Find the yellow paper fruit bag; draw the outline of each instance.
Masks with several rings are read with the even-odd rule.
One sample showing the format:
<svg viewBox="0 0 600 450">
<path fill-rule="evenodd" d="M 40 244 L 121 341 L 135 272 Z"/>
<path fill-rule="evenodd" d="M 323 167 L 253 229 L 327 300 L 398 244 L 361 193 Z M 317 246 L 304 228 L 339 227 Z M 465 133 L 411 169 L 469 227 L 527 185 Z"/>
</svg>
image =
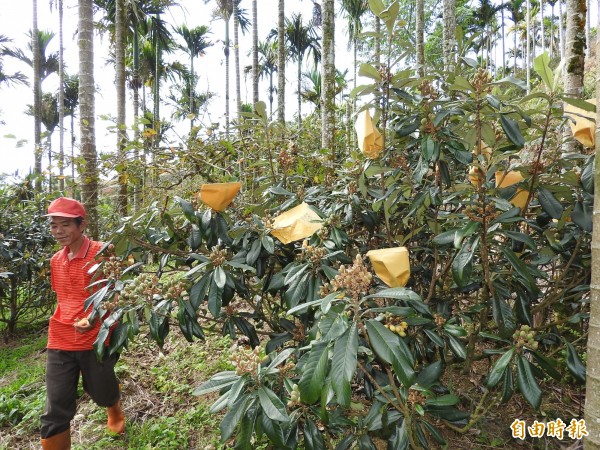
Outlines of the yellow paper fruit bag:
<svg viewBox="0 0 600 450">
<path fill-rule="evenodd" d="M 505 188 L 520 182 L 524 179 L 520 171 L 511 171 L 507 172 L 501 171 L 495 172 L 496 186 L 498 188 Z M 522 189 L 517 189 L 516 194 L 509 200 L 513 205 L 518 207 L 524 210 L 527 204 L 527 200 L 529 195 L 529 191 Z"/>
<path fill-rule="evenodd" d="M 574 138 L 586 147 L 591 148 L 595 147 L 595 117 L 596 113 L 592 111 L 587 111 L 566 103 L 564 110 L 566 116 L 570 118 L 569 123 Z M 596 99 L 588 99 L 586 103 L 596 104 Z"/>
<path fill-rule="evenodd" d="M 375 159 L 379 157 L 383 150 L 383 137 L 378 129 L 374 126 L 368 109 L 367 109 L 360 112 L 355 123 L 355 129 L 357 136 L 357 143 L 362 153 L 367 157 L 371 159 Z"/>
<path fill-rule="evenodd" d="M 405 286 L 409 279 L 410 275 L 410 267 L 408 249 L 405 247 L 390 248 L 371 250 L 367 253 L 376 274 L 388 287 L 401 287 Z"/>
<path fill-rule="evenodd" d="M 223 211 L 233 200 L 235 196 L 239 191 L 241 187 L 241 183 L 237 182 L 232 182 L 228 183 L 219 183 L 203 184 L 199 193 L 198 196 L 201 201 L 216 211 Z"/>
<path fill-rule="evenodd" d="M 270 233 L 285 244 L 312 236 L 317 231 L 322 227 L 322 219 L 304 202 L 299 205 L 277 216 L 273 221 L 273 229 Z"/>
</svg>

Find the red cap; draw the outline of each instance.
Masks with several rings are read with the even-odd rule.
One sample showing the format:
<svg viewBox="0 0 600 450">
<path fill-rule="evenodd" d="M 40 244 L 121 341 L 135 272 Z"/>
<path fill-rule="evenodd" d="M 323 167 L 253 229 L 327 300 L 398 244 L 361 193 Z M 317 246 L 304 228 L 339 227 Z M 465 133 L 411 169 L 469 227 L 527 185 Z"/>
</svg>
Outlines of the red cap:
<svg viewBox="0 0 600 450">
<path fill-rule="evenodd" d="M 85 218 L 86 214 L 84 206 L 78 201 L 71 198 L 64 197 L 60 197 L 51 202 L 48 208 L 48 214 L 45 216 L 56 216 L 72 218 L 80 217 Z"/>
</svg>

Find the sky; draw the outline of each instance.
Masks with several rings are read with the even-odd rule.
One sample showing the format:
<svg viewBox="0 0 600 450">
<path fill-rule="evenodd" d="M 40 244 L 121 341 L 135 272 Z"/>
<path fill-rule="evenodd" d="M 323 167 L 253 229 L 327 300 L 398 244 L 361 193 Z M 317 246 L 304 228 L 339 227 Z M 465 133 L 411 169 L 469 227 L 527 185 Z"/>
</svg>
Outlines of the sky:
<svg viewBox="0 0 600 450">
<path fill-rule="evenodd" d="M 207 49 L 207 54 L 195 63 L 199 91 L 209 90 L 218 94 L 211 101 L 210 114 L 200 118 L 200 122 L 209 125 L 212 121 L 224 124 L 225 96 L 223 39 L 225 35 L 223 21 L 212 19 L 213 2 L 206 6 L 202 0 L 179 0 L 179 7 L 172 8 L 163 18 L 171 24 L 185 24 L 190 28 L 202 25 L 210 26 L 212 33 L 209 39 L 216 44 Z M 28 105 L 33 104 L 32 87 L 15 85 L 0 88 L 0 173 L 25 175 L 33 165 L 33 118 L 24 113 Z M 94 76 L 98 89 L 95 100 L 96 124 L 96 143 L 98 153 L 115 151 L 116 138 L 109 128 L 114 124 L 103 117 L 116 116 L 116 90 L 114 86 L 114 68 L 106 64 L 109 45 L 108 36 L 96 36 L 94 44 Z M 11 8 L 0 8 L 0 33 L 12 39 L 12 46 L 21 48 L 28 54 L 28 42 L 27 31 L 32 27 L 32 0 L 11 3 Z M 77 25 L 77 2 L 73 0 L 64 0 L 64 50 L 66 70 L 69 74 L 78 72 Z M 38 0 L 38 29 L 56 32 L 46 53 L 58 52 L 59 45 L 58 26 L 58 12 L 55 8 L 50 10 L 50 0 Z M 340 11 L 336 11 L 336 68 L 343 70 L 352 68 L 352 56 L 348 51 L 345 25 Z M 258 0 L 259 40 L 264 40 L 270 30 L 277 25 L 277 0 Z M 295 62 L 288 62 L 286 69 L 286 120 L 292 120 L 297 107 L 296 93 Z M 286 5 L 286 17 L 290 17 L 292 13 L 301 13 L 306 23 L 312 16 L 313 5 L 311 0 L 287 0 Z M 251 64 L 251 30 L 245 35 L 240 34 L 240 68 Z M 32 69 L 25 64 L 7 57 L 3 57 L 4 69 L 8 74 L 18 70 L 30 77 Z M 234 117 L 235 105 L 234 59 L 231 51 L 230 64 L 230 116 Z M 252 98 L 252 88 L 251 77 L 245 82 L 242 72 L 241 87 L 242 102 L 250 102 Z M 58 85 L 58 75 L 51 75 L 43 81 L 42 92 L 56 92 Z M 65 152 L 70 155 L 70 118 L 65 119 Z M 268 104 L 266 79 L 260 85 L 260 98 Z M 57 127 L 52 140 L 53 152 L 59 149 L 59 133 Z M 245 0 L 241 3 L 251 20 L 251 1 Z M 182 134 L 189 131 L 189 122 L 185 121 L 180 124 Z M 127 122 L 132 122 L 132 112 L 127 110 Z M 131 93 L 128 89 L 128 105 L 131 106 Z M 161 117 L 165 118 L 166 113 L 161 104 Z M 308 105 L 303 105 L 303 115 L 309 110 Z M 42 162 L 43 167 L 47 167 L 47 155 Z M 187 63 L 187 59 L 181 56 L 181 60 Z"/>
</svg>

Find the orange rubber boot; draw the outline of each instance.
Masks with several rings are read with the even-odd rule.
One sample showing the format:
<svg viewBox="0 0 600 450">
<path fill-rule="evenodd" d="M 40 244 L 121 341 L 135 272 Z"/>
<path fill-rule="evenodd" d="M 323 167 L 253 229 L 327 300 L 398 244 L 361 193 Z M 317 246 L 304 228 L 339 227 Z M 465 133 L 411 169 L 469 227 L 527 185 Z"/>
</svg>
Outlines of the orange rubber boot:
<svg viewBox="0 0 600 450">
<path fill-rule="evenodd" d="M 52 436 L 48 438 L 44 438 L 41 440 L 42 450 L 71 450 L 71 443 L 70 428 L 60 433 Z"/>
<path fill-rule="evenodd" d="M 123 434 L 125 430 L 125 418 L 121 406 L 120 399 L 112 406 L 107 408 L 107 424 L 109 431 L 114 433 Z"/>
</svg>

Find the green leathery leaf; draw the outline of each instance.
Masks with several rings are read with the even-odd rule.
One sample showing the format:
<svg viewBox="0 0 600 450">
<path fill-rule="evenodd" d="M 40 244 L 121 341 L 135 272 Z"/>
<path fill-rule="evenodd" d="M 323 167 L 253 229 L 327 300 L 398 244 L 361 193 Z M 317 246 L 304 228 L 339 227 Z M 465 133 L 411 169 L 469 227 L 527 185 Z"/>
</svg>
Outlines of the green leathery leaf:
<svg viewBox="0 0 600 450">
<path fill-rule="evenodd" d="M 571 97 L 565 97 L 567 96 L 563 97 L 563 101 L 571 105 L 588 112 L 594 112 L 595 114 L 596 109 L 596 105 L 593 104 L 585 100 Z"/>
<path fill-rule="evenodd" d="M 304 445 L 306 450 L 324 450 L 326 449 L 322 434 L 312 420 L 307 419 L 305 424 L 304 431 Z"/>
<path fill-rule="evenodd" d="M 517 122 L 509 117 L 505 114 L 501 114 L 501 125 L 505 133 L 508 138 L 513 144 L 519 148 L 524 148 L 525 141 Z"/>
<path fill-rule="evenodd" d="M 304 263 L 306 264 L 302 264 L 292 267 L 292 268 L 287 274 L 284 280 L 285 285 L 290 285 L 307 270 L 310 266 L 308 263 Z"/>
<path fill-rule="evenodd" d="M 332 364 L 332 374 L 331 383 L 339 404 L 343 406 L 350 406 L 351 394 L 350 383 L 354 375 L 357 365 L 358 341 L 358 335 L 356 323 L 353 323 L 343 335 L 337 339 L 334 345 Z"/>
<path fill-rule="evenodd" d="M 429 398 L 425 401 L 425 405 L 440 406 L 453 406 L 460 402 L 460 398 L 453 394 L 446 394 L 437 397 Z"/>
<path fill-rule="evenodd" d="M 226 281 L 226 276 L 225 272 L 221 266 L 217 266 L 214 271 L 213 274 L 213 279 L 216 285 L 219 289 L 223 289 L 225 285 Z"/>
<path fill-rule="evenodd" d="M 478 239 L 470 239 L 463 242 L 463 245 L 456 255 L 452 262 L 452 273 L 454 281 L 460 288 L 469 284 L 472 270 L 472 260 L 478 245 Z"/>
<path fill-rule="evenodd" d="M 446 334 L 446 338 L 450 348 L 456 357 L 464 360 L 467 356 L 467 352 L 465 347 L 462 342 L 455 337 L 449 334 Z"/>
<path fill-rule="evenodd" d="M 565 341 L 567 353 L 567 361 L 566 359 L 568 369 L 578 382 L 585 383 L 586 377 L 586 368 L 583 364 L 574 346 L 569 342 Z"/>
<path fill-rule="evenodd" d="M 396 428 L 389 442 L 389 446 L 388 448 L 396 450 L 405 450 L 409 448 L 409 442 L 407 433 L 406 428 L 406 421 L 403 420 L 400 424 L 396 425 Z"/>
<path fill-rule="evenodd" d="M 594 157 L 592 157 L 584 166 L 581 173 L 581 184 L 585 192 L 590 194 L 594 194 Z"/>
<path fill-rule="evenodd" d="M 433 438 L 437 443 L 443 446 L 442 448 L 446 448 L 447 447 L 447 443 L 444 438 L 440 432 L 435 426 L 428 422 L 424 420 L 420 422 L 427 430 Z"/>
<path fill-rule="evenodd" d="M 196 218 L 194 209 L 191 203 L 175 195 L 174 199 L 180 206 L 181 207 L 184 214 L 188 220 L 193 223 L 196 223 Z"/>
<path fill-rule="evenodd" d="M 456 77 L 455 75 L 454 81 L 450 87 L 451 91 L 452 90 L 475 91 L 475 89 L 469 81 L 465 78 L 461 76 L 457 75 Z"/>
<path fill-rule="evenodd" d="M 530 354 L 532 354 L 537 363 L 547 374 L 553 378 L 558 381 L 562 380 L 563 375 L 555 368 L 558 364 L 558 361 L 554 359 L 544 355 L 536 351 L 531 351 Z"/>
<path fill-rule="evenodd" d="M 506 258 L 517 273 L 528 285 L 533 286 L 534 282 L 525 262 L 524 262 L 510 249 L 506 247 L 502 247 L 501 249 Z"/>
<path fill-rule="evenodd" d="M 133 327 L 131 323 L 120 322 L 113 331 L 110 337 L 109 354 L 114 354 L 112 353 L 118 352 L 126 345 L 128 338 L 129 334 Z"/>
<path fill-rule="evenodd" d="M 536 409 L 538 409 L 541 403 L 542 397 L 542 392 L 533 374 L 533 371 L 529 362 L 524 356 L 519 355 L 517 362 L 517 384 L 521 393 L 528 402 Z"/>
<path fill-rule="evenodd" d="M 512 367 L 508 367 L 504 372 L 503 379 L 502 393 L 501 402 L 503 403 L 507 402 L 511 398 L 514 393 L 514 378 L 513 371 Z"/>
<path fill-rule="evenodd" d="M 460 229 L 456 230 L 453 244 L 456 249 L 460 249 L 463 242 L 465 238 L 471 235 L 477 231 L 480 226 L 480 222 L 469 222 L 466 226 Z"/>
<path fill-rule="evenodd" d="M 396 374 L 404 386 L 408 388 L 413 384 L 415 376 L 413 367 L 412 354 L 403 341 L 394 333 L 387 329 L 379 322 L 373 319 L 368 321 L 366 325 L 370 342 L 376 354 L 384 361 L 392 365 Z"/>
<path fill-rule="evenodd" d="M 444 347 L 444 342 L 442 337 L 433 330 L 428 329 L 424 328 L 423 330 L 425 334 L 429 337 L 434 344 L 439 347 L 442 348 Z"/>
<path fill-rule="evenodd" d="M 220 390 L 225 387 L 229 386 L 235 383 L 240 377 L 239 375 L 236 375 L 234 371 L 227 371 L 225 372 L 221 372 L 217 374 L 212 377 L 207 381 L 203 383 L 192 392 L 192 395 L 197 396 L 206 395 L 206 394 Z"/>
<path fill-rule="evenodd" d="M 262 248 L 261 241 L 257 239 L 252 244 L 250 249 L 247 254 L 246 259 L 247 264 L 252 265 L 255 263 L 258 258 L 260 254 L 261 248 Z"/>
<path fill-rule="evenodd" d="M 416 384 L 425 388 L 428 389 L 435 383 L 439 380 L 443 372 L 443 363 L 440 359 L 424 367 L 419 373 L 416 379 Z"/>
<path fill-rule="evenodd" d="M 581 228 L 585 231 L 592 232 L 592 225 L 593 209 L 592 205 L 581 201 L 577 201 L 573 210 L 571 214 L 572 221 Z"/>
<path fill-rule="evenodd" d="M 261 238 L 262 247 L 263 246 L 268 253 L 273 254 L 275 249 L 274 244 L 273 238 L 270 236 L 266 236 L 266 235 Z"/>
<path fill-rule="evenodd" d="M 249 396 L 243 396 L 238 399 L 229 410 L 222 420 L 220 425 L 221 437 L 221 441 L 224 442 L 228 440 L 232 435 L 241 419 L 247 411 L 246 407 L 249 400 Z"/>
<path fill-rule="evenodd" d="M 321 394 L 324 384 L 329 359 L 328 342 L 318 342 L 312 346 L 305 365 L 303 366 L 302 375 L 298 384 L 303 403 L 311 404 L 317 401 Z"/>
<path fill-rule="evenodd" d="M 400 6 L 398 1 L 394 1 L 385 9 L 379 14 L 380 19 L 385 23 L 389 34 L 393 34 L 393 29 L 400 10 Z"/>
<path fill-rule="evenodd" d="M 215 318 L 219 317 L 221 311 L 222 303 L 222 299 L 223 289 L 219 289 L 216 284 L 213 275 L 213 280 L 211 280 L 208 295 L 208 308 L 211 313 Z"/>
<path fill-rule="evenodd" d="M 227 405 L 229 408 L 233 408 L 235 403 L 237 402 L 248 380 L 246 377 L 241 377 L 233 384 L 228 392 L 228 400 Z"/>
<path fill-rule="evenodd" d="M 516 326 L 515 321 L 513 310 L 509 304 L 502 298 L 496 297 L 492 297 L 492 311 L 494 320 L 498 326 L 500 331 L 501 335 L 506 336 L 513 332 Z"/>
<path fill-rule="evenodd" d="M 361 63 L 359 67 L 358 75 L 367 77 L 373 79 L 377 81 L 381 81 L 381 76 L 379 72 L 376 68 L 369 64 L 365 63 Z"/>
<path fill-rule="evenodd" d="M 233 450 L 254 450 L 253 439 L 255 435 L 255 425 L 258 408 L 253 407 L 254 402 L 252 402 L 250 406 L 247 407 L 247 411 L 244 415 L 240 423 L 239 428 L 236 434 L 236 443 Z M 223 444 L 224 440 L 220 440 Z"/>
<path fill-rule="evenodd" d="M 443 232 L 435 236 L 432 241 L 433 244 L 439 246 L 443 246 L 453 244 L 455 240 L 455 236 L 458 230 L 449 230 L 444 232 Z"/>
<path fill-rule="evenodd" d="M 515 352 L 515 347 L 513 347 L 510 349 L 499 358 L 496 361 L 492 367 L 486 381 L 486 385 L 490 388 L 495 387 L 502 378 L 506 369 L 510 363 L 512 359 Z"/>
<path fill-rule="evenodd" d="M 400 287 L 394 288 L 389 288 L 381 290 L 374 294 L 367 295 L 363 298 L 388 298 L 400 300 L 411 301 L 415 301 L 422 302 L 421 298 L 418 294 L 408 288 Z"/>
<path fill-rule="evenodd" d="M 369 6 L 372 11 L 374 15 L 379 16 L 385 9 L 385 5 L 382 0 L 368 0 Z"/>
<path fill-rule="evenodd" d="M 538 189 L 538 199 L 543 210 L 554 219 L 561 219 L 563 212 L 563 208 L 559 201 L 553 196 L 551 192 L 544 188 L 540 186 Z"/>
<path fill-rule="evenodd" d="M 533 65 L 534 69 L 540 76 L 546 86 L 548 90 L 552 91 L 554 84 L 554 80 L 553 79 L 554 75 L 549 65 L 550 63 L 550 59 L 548 53 L 545 52 L 540 55 L 534 59 Z"/>
<path fill-rule="evenodd" d="M 524 233 L 506 230 L 500 231 L 508 237 L 515 241 L 524 243 L 532 249 L 537 249 L 536 245 L 533 239 L 528 235 Z"/>
<path fill-rule="evenodd" d="M 258 395 L 261 407 L 262 407 L 263 411 L 270 419 L 283 422 L 289 420 L 285 405 L 277 396 L 273 391 L 265 386 L 260 386 L 258 390 Z"/>
</svg>

